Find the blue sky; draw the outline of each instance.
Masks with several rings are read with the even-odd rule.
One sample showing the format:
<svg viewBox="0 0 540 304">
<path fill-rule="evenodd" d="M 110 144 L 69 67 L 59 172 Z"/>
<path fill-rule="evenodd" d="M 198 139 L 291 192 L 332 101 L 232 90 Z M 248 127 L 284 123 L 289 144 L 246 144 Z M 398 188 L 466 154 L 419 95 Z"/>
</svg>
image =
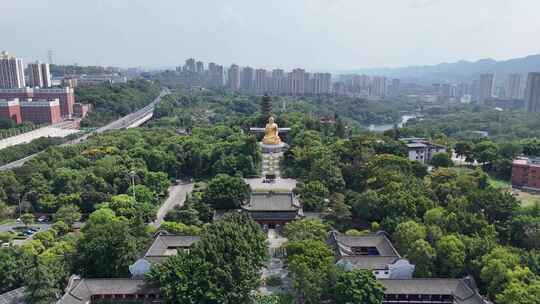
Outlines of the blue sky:
<svg viewBox="0 0 540 304">
<path fill-rule="evenodd" d="M 196 57 L 206 62 L 213 61 L 227 65 L 234 63 L 269 68 L 278 67 L 285 68 L 304 67 L 311 70 L 343 70 L 374 67 L 389 67 L 457 61 L 461 59 L 474 60 L 482 58 L 506 59 L 540 53 L 540 20 L 536 17 L 540 9 L 540 0 L 281 0 L 28 0 L 0 0 L 0 47 L 28 62 L 37 59 L 44 60 L 49 49 L 54 50 L 54 60 L 59 63 L 70 63 L 124 66 L 179 66 L 187 57 Z"/>
</svg>

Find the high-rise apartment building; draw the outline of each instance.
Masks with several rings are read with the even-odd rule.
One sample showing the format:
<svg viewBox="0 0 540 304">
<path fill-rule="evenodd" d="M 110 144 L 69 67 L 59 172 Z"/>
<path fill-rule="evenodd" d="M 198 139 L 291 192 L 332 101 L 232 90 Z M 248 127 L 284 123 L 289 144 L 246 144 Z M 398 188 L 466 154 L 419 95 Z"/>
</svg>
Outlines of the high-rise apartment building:
<svg viewBox="0 0 540 304">
<path fill-rule="evenodd" d="M 254 88 L 254 69 L 248 66 L 249 67 L 245 67 L 242 69 L 241 78 L 241 83 L 240 85 L 241 89 L 247 92 L 251 92 Z"/>
<path fill-rule="evenodd" d="M 29 87 L 47 88 L 51 87 L 51 76 L 49 66 L 49 64 L 45 63 L 36 62 L 28 65 L 29 81 Z"/>
<path fill-rule="evenodd" d="M 202 74 L 204 71 L 204 63 L 201 61 L 197 61 L 196 64 L 195 68 L 197 73 Z"/>
<path fill-rule="evenodd" d="M 24 68 L 22 59 L 9 56 L 7 52 L 3 51 L 0 56 L 0 89 L 23 88 L 27 85 L 25 83 L 24 72 Z"/>
<path fill-rule="evenodd" d="M 289 81 L 290 93 L 294 95 L 301 95 L 305 93 L 305 70 L 297 68 L 292 71 L 289 75 Z"/>
<path fill-rule="evenodd" d="M 255 92 L 258 94 L 262 94 L 266 92 L 267 86 L 266 84 L 267 80 L 266 70 L 264 69 L 257 69 L 255 72 Z"/>
<path fill-rule="evenodd" d="M 478 92 L 478 98 L 477 103 L 481 105 L 485 104 L 486 100 L 490 98 L 492 98 L 493 94 L 494 84 L 494 74 L 490 73 L 480 74 L 480 78 Z"/>
<path fill-rule="evenodd" d="M 231 89 L 236 91 L 240 89 L 240 69 L 238 65 L 234 64 L 232 64 L 229 69 L 228 72 L 228 87 Z"/>
<path fill-rule="evenodd" d="M 327 94 L 331 93 L 331 74 L 329 73 L 314 73 L 310 79 L 309 83 L 310 83 L 309 89 L 308 92 L 312 94 Z"/>
<path fill-rule="evenodd" d="M 271 89 L 274 94 L 281 94 L 286 92 L 287 82 L 287 78 L 283 69 L 275 69 L 273 70 L 272 71 L 272 89 Z"/>
<path fill-rule="evenodd" d="M 505 88 L 505 96 L 508 98 L 516 99 L 520 99 L 521 97 L 521 75 L 519 74 L 509 74 L 508 77 Z"/>
<path fill-rule="evenodd" d="M 527 112 L 532 113 L 536 113 L 540 112 L 540 72 L 528 73 L 527 83 L 525 93 Z"/>
<path fill-rule="evenodd" d="M 394 97 L 396 97 L 400 95 L 400 79 L 393 79 L 391 84 L 390 91 L 390 95 Z"/>
<path fill-rule="evenodd" d="M 371 95 L 377 97 L 383 97 L 387 95 L 387 83 L 386 85 L 387 80 L 386 77 L 381 77 L 377 76 L 372 78 L 371 89 Z"/>
<path fill-rule="evenodd" d="M 196 62 L 194 58 L 190 58 L 185 61 L 184 70 L 184 71 L 191 72 L 196 72 Z"/>
<path fill-rule="evenodd" d="M 459 83 L 456 89 L 456 98 L 460 99 L 466 95 L 469 95 L 470 93 L 470 89 L 468 84 L 466 83 Z"/>
<path fill-rule="evenodd" d="M 212 62 L 208 64 L 208 86 L 214 88 L 219 88 L 223 87 L 225 83 L 224 78 L 224 70 L 223 66 L 216 64 Z"/>
</svg>

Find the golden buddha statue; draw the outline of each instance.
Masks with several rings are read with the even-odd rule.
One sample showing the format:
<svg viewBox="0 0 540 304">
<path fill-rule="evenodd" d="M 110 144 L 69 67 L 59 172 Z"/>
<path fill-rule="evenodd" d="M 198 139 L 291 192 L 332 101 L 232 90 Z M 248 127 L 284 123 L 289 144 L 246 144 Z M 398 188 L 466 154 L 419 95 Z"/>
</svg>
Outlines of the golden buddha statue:
<svg viewBox="0 0 540 304">
<path fill-rule="evenodd" d="M 277 145 L 281 143 L 281 140 L 278 134 L 279 132 L 278 126 L 275 122 L 274 117 L 270 116 L 265 128 L 265 135 L 262 141 L 264 143 L 262 144 L 271 145 Z"/>
</svg>

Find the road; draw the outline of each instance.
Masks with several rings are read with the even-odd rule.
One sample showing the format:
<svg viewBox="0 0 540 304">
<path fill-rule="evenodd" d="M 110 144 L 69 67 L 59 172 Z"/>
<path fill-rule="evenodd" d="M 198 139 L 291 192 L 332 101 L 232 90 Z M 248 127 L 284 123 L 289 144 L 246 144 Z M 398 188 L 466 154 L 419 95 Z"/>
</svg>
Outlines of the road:
<svg viewBox="0 0 540 304">
<path fill-rule="evenodd" d="M 121 118 L 95 130 L 95 131 L 85 135 L 77 139 L 67 142 L 62 146 L 76 144 L 86 141 L 85 140 L 89 137 L 96 134 L 102 133 L 109 130 L 122 129 L 127 127 L 150 113 L 152 113 L 154 109 L 156 104 L 160 102 L 163 97 L 171 93 L 168 88 L 164 88 L 161 92 L 151 103 L 137 111 L 129 114 Z M 11 169 L 22 166 L 25 162 L 37 156 L 40 152 L 19 160 L 0 166 L 0 171 L 3 171 Z"/>
<path fill-rule="evenodd" d="M 176 206 L 181 206 L 184 204 L 186 196 L 189 193 L 193 190 L 193 183 L 188 183 L 184 184 L 180 184 L 169 187 L 169 196 L 157 212 L 156 219 L 152 224 L 154 227 L 158 228 L 162 223 L 168 211 L 172 210 Z"/>
</svg>

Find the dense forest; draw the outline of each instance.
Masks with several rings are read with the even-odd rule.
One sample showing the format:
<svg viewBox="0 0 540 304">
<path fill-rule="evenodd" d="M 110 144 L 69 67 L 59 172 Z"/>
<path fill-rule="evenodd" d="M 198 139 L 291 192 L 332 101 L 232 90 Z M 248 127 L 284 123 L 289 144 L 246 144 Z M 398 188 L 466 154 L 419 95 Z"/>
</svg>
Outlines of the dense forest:
<svg viewBox="0 0 540 304">
<path fill-rule="evenodd" d="M 108 68 L 100 66 L 89 66 L 67 65 L 60 65 L 50 64 L 50 71 L 52 75 L 57 76 L 81 75 L 97 75 L 101 74 L 112 73 L 116 71 L 116 68 Z"/>
<path fill-rule="evenodd" d="M 158 95 L 160 91 L 160 86 L 156 83 L 144 80 L 136 80 L 125 83 L 111 84 L 105 83 L 92 86 L 77 87 L 75 91 L 77 101 L 91 104 L 94 108 L 85 119 L 81 122 L 81 127 L 98 127 L 106 124 L 122 116 L 124 116 L 145 106 L 154 100 Z"/>
<path fill-rule="evenodd" d="M 29 143 L 21 144 L 13 146 L 8 147 L 1 150 L 0 157 L 0 166 L 23 158 L 28 156 L 42 151 L 51 146 L 57 145 L 65 141 L 61 138 L 42 137 L 34 140 Z"/>
<path fill-rule="evenodd" d="M 489 137 L 495 141 L 502 142 L 507 142 L 527 138 L 540 137 L 540 115 L 532 113 L 527 113 L 522 110 L 506 110 L 470 105 L 452 105 L 448 106 L 440 106 L 427 108 L 421 113 L 425 116 L 420 119 L 411 120 L 407 123 L 407 127 L 416 134 L 429 136 L 437 133 L 442 133 L 449 137 L 462 140 L 479 138 L 479 135 L 474 131 L 483 131 L 487 132 Z"/>
</svg>

